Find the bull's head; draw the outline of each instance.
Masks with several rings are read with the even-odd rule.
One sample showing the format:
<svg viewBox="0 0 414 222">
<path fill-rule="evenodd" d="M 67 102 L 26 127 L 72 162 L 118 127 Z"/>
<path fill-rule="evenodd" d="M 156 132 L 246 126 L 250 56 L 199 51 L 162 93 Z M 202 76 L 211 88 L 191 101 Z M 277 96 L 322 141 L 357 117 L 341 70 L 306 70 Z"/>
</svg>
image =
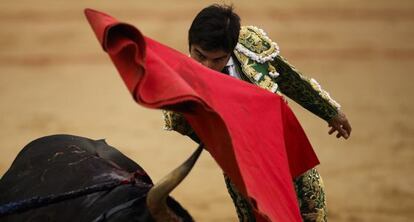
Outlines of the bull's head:
<svg viewBox="0 0 414 222">
<path fill-rule="evenodd" d="M 0 221 L 7 221 L 126 221 L 155 221 L 159 222 L 178 221 L 192 221 L 191 216 L 175 201 L 168 195 L 185 177 L 191 170 L 203 149 L 201 144 L 190 158 L 155 185 L 153 186 L 150 178 L 140 166 L 101 139 L 97 141 L 70 135 L 53 135 L 36 140 L 27 145 L 18 155 L 10 168 L 0 180 L 0 190 L 5 191 L 0 193 Z M 130 181 L 134 186 L 123 183 L 132 173 L 135 177 Z M 37 201 L 41 199 L 46 201 L 33 205 L 33 200 Z M 52 193 L 53 197 L 44 196 Z"/>
</svg>

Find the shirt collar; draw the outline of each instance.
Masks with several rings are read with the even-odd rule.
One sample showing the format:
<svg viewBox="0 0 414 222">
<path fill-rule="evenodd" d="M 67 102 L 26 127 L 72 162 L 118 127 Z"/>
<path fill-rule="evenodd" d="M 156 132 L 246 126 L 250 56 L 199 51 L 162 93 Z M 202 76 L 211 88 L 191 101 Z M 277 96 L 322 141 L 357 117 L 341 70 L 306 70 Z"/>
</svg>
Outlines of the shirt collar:
<svg viewBox="0 0 414 222">
<path fill-rule="evenodd" d="M 234 66 L 235 64 L 232 56 L 230 56 L 230 58 L 227 63 L 226 66 Z"/>
</svg>

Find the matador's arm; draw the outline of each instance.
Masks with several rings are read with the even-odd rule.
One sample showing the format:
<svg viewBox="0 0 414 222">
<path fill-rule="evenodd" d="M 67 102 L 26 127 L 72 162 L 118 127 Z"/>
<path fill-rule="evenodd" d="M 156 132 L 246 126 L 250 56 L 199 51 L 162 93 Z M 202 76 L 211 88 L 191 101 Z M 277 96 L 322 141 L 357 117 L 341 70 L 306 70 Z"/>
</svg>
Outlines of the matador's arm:
<svg viewBox="0 0 414 222">
<path fill-rule="evenodd" d="M 279 74 L 275 79 L 281 92 L 299 104 L 306 109 L 310 111 L 321 118 L 329 122 L 332 118 L 336 116 L 340 107 L 340 106 L 336 101 L 331 98 L 328 92 L 324 91 L 316 80 L 307 77 L 301 74 L 295 67 L 291 65 L 281 56 L 278 56 L 270 63 L 275 67 Z"/>
<path fill-rule="evenodd" d="M 327 121 L 332 128 L 329 132 L 331 134 L 338 130 L 337 138 L 341 137 L 348 138 L 351 131 L 351 127 L 345 115 L 339 110 L 340 106 L 337 102 L 333 100 L 327 92 L 323 90 L 316 80 L 306 77 L 299 72 L 282 57 L 279 54 L 279 46 L 269 38 L 264 31 L 254 26 L 243 26 L 240 31 L 239 39 L 234 52 L 243 73 L 247 80 L 259 86 L 272 92 L 281 92 L 298 103 L 305 108 L 321 118 Z"/>
<path fill-rule="evenodd" d="M 327 121 L 330 127 L 329 134 L 331 134 L 337 131 L 336 137 L 344 137 L 345 139 L 349 138 L 352 128 L 345 114 L 339 110 L 340 106 L 336 101 L 331 98 L 328 92 L 324 91 L 316 80 L 307 77 L 301 74 L 295 67 L 291 65 L 281 56 L 277 56 L 271 63 L 275 67 L 279 74 L 275 79 L 281 92 L 302 106 L 321 118 Z"/>
<path fill-rule="evenodd" d="M 200 143 L 200 140 L 190 125 L 186 120 L 182 114 L 176 112 L 163 110 L 164 122 L 165 123 L 164 128 L 165 130 L 176 131 L 183 135 L 190 137 L 191 139 L 197 143 Z"/>
</svg>

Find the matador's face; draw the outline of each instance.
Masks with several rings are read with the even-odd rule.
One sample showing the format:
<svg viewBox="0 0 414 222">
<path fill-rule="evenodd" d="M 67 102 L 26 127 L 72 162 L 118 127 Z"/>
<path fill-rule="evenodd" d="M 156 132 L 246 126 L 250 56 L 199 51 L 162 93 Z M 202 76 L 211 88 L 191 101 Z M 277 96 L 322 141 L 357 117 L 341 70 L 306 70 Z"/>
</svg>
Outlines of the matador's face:
<svg viewBox="0 0 414 222">
<path fill-rule="evenodd" d="M 216 71 L 221 72 L 226 65 L 229 59 L 230 59 L 231 53 L 227 52 L 223 50 L 214 50 L 210 51 L 204 50 L 198 45 L 193 43 L 190 47 L 190 54 L 191 58 L 192 58 L 199 62 L 203 65 L 207 67 Z"/>
</svg>

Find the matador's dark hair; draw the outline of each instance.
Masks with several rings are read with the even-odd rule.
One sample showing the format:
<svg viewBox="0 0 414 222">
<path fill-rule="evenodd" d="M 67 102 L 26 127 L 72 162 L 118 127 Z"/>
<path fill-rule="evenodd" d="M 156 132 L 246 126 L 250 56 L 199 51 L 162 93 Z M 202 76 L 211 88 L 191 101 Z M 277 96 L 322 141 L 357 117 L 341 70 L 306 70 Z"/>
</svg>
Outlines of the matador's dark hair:
<svg viewBox="0 0 414 222">
<path fill-rule="evenodd" d="M 199 45 L 202 49 L 207 51 L 216 50 L 222 50 L 226 52 L 230 52 L 233 51 L 237 43 L 240 30 L 240 18 L 233 10 L 233 6 L 225 5 L 213 4 L 201 10 L 192 22 L 188 35 L 189 45 L 195 44 Z"/>
</svg>

